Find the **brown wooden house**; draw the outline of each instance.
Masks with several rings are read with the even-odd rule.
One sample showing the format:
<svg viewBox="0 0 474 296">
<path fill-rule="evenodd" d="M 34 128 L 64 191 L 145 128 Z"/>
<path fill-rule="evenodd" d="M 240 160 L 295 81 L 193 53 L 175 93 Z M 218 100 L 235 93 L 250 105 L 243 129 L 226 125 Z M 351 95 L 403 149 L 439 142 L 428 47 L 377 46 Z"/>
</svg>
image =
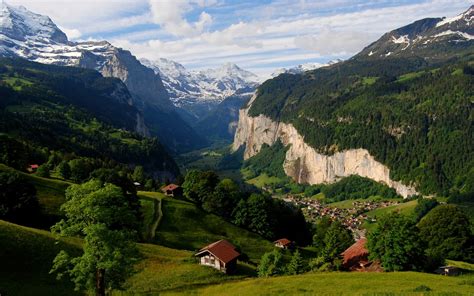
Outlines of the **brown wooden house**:
<svg viewBox="0 0 474 296">
<path fill-rule="evenodd" d="M 182 187 L 178 185 L 174 184 L 170 184 L 162 188 L 161 189 L 161 190 L 165 195 L 174 197 L 178 197 L 182 196 L 183 192 Z"/>
<path fill-rule="evenodd" d="M 286 238 L 282 238 L 273 242 L 275 246 L 276 247 L 285 249 L 289 249 L 293 247 L 293 242 L 289 240 Z"/>
<path fill-rule="evenodd" d="M 343 259 L 343 266 L 346 270 L 353 271 L 377 272 L 382 270 L 379 262 L 370 261 L 368 257 L 369 256 L 369 252 L 366 247 L 367 242 L 367 238 L 361 238 L 342 253 Z"/>
<path fill-rule="evenodd" d="M 235 246 L 234 246 L 229 242 L 225 240 L 219 240 L 203 248 L 197 253 L 194 255 L 200 258 L 199 262 L 201 265 L 210 266 L 223 272 L 229 274 L 235 272 L 236 267 L 237 263 L 237 258 L 241 255 L 236 250 Z"/>
<path fill-rule="evenodd" d="M 36 172 L 39 167 L 39 165 L 37 164 L 30 164 L 28 167 L 28 172 L 32 173 Z"/>
</svg>

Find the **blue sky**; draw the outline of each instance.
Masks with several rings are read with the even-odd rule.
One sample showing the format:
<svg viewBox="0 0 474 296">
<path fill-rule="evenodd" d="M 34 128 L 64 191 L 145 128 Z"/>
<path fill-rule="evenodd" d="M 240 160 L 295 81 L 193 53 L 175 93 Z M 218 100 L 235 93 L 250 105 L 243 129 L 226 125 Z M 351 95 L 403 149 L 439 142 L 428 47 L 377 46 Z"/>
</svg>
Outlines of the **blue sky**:
<svg viewBox="0 0 474 296">
<path fill-rule="evenodd" d="M 48 15 L 65 31 L 72 40 L 107 40 L 118 46 L 131 50 L 134 55 L 150 59 L 167 58 L 180 62 L 189 69 L 216 67 L 227 62 L 231 62 L 265 77 L 276 69 L 311 62 L 323 63 L 338 58 L 346 59 L 380 37 L 383 33 L 425 17 L 454 16 L 466 10 L 474 0 L 375 0 L 371 1 L 351 0 L 262 0 L 258 1 L 206 0 L 69 0 L 6 0 L 11 4 L 24 6 L 35 12 Z"/>
</svg>

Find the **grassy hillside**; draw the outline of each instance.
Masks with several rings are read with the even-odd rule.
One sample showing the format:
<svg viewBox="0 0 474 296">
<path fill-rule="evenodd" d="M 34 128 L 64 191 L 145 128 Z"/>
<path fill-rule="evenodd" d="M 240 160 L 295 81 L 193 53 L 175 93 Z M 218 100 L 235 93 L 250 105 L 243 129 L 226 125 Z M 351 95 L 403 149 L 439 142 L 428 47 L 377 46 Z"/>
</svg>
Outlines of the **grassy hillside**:
<svg viewBox="0 0 474 296">
<path fill-rule="evenodd" d="M 40 207 L 41 213 L 41 219 L 36 226 L 46 229 L 51 225 L 59 220 L 61 215 L 60 212 L 60 206 L 65 200 L 65 191 L 71 183 L 59 180 L 39 177 L 34 174 L 29 174 L 18 171 L 16 171 L 25 177 L 28 182 L 35 186 Z M 0 171 L 7 171 L 12 169 L 0 163 Z"/>
<path fill-rule="evenodd" d="M 66 280 L 57 281 L 54 275 L 49 274 L 53 259 L 60 250 L 64 249 L 71 253 L 80 253 L 81 243 L 80 239 L 72 239 L 62 240 L 57 243 L 54 237 L 49 232 L 21 226 L 0 220 L 0 239 L 2 243 L 0 255 L 0 295 L 75 295 L 72 284 Z M 136 267 L 137 273 L 131 277 L 125 286 L 127 291 L 113 293 L 128 295 L 138 293 L 158 292 L 171 289 L 182 289 L 198 285 L 215 283 L 242 278 L 244 276 L 227 276 L 216 270 L 198 265 L 192 252 L 172 249 L 156 245 L 140 244 L 139 249 L 144 258 Z"/>
<path fill-rule="evenodd" d="M 238 247 L 253 261 L 259 260 L 263 253 L 269 251 L 273 248 L 273 244 L 258 235 L 238 227 L 213 214 L 210 214 L 196 208 L 194 204 L 184 201 L 168 198 L 163 198 L 162 205 L 163 217 L 158 228 L 155 240 L 156 243 L 177 249 L 196 250 L 214 241 L 225 238 Z"/>
<path fill-rule="evenodd" d="M 80 240 L 62 240 L 57 244 L 54 238 L 49 232 L 21 226 L 0 220 L 0 240 L 1 244 L 0 259 L 0 295 L 74 295 L 72 284 L 65 280 L 57 281 L 54 275 L 49 274 L 53 259 L 60 250 L 64 249 L 72 253 L 79 253 L 80 247 Z"/>
<path fill-rule="evenodd" d="M 398 204 L 398 205 L 389 206 L 384 208 L 380 208 L 367 212 L 366 215 L 371 218 L 379 218 L 385 215 L 393 212 L 397 212 L 405 215 L 410 216 L 414 215 L 414 210 L 418 202 L 417 200 L 413 200 L 408 202 Z M 372 230 L 376 227 L 377 223 L 370 223 L 366 221 L 363 226 L 368 230 Z"/>
<path fill-rule="evenodd" d="M 188 293 L 194 295 L 433 295 L 474 295 L 474 278 L 470 276 L 451 277 L 413 272 L 399 272 L 397 273 L 318 273 L 295 276 L 290 276 L 249 280 L 204 287 Z M 427 286 L 433 293 L 425 294 L 421 286 Z"/>
</svg>

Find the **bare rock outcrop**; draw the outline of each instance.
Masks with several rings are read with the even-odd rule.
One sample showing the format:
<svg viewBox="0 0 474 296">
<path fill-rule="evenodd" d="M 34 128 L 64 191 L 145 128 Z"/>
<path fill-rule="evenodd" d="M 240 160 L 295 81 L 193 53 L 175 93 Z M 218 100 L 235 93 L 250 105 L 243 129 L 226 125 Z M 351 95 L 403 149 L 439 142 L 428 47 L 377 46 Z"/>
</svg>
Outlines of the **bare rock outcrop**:
<svg viewBox="0 0 474 296">
<path fill-rule="evenodd" d="M 307 144 L 293 125 L 274 121 L 263 115 L 252 117 L 248 115 L 249 108 L 240 110 L 239 121 L 232 148 L 236 150 L 245 144 L 244 158 L 247 159 L 257 154 L 264 144 L 273 145 L 278 139 L 288 148 L 283 166 L 286 174 L 299 183 L 319 184 L 324 183 L 333 183 L 344 177 L 352 175 L 357 175 L 381 182 L 395 189 L 397 193 L 406 198 L 417 193 L 413 187 L 391 179 L 389 168 L 376 160 L 366 149 L 351 149 L 339 152 L 332 155 L 325 155 L 318 152 Z M 255 98 L 255 95 L 249 103 L 249 107 Z"/>
</svg>

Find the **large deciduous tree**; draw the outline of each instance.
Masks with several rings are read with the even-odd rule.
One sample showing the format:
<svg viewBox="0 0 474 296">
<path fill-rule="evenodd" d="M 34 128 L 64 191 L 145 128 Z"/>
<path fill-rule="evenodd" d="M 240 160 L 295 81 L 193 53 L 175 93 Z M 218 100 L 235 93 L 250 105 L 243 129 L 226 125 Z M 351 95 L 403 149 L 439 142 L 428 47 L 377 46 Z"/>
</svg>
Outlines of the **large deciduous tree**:
<svg viewBox="0 0 474 296">
<path fill-rule="evenodd" d="M 377 228 L 369 234 L 367 247 L 370 255 L 370 259 L 375 260 L 380 260 L 384 270 L 389 271 L 414 270 L 418 270 L 423 267 L 424 259 L 424 250 L 422 242 L 419 236 L 419 232 L 413 220 L 401 215 L 397 213 L 392 213 L 381 218 L 378 223 Z"/>
<path fill-rule="evenodd" d="M 209 171 L 202 172 L 193 170 L 188 172 L 185 178 L 185 182 L 182 184 L 183 190 L 184 195 L 188 198 L 194 201 L 198 206 L 202 206 L 202 204 L 209 195 L 213 193 L 214 189 L 219 182 L 219 177 L 215 172 Z"/>
<path fill-rule="evenodd" d="M 52 227 L 53 232 L 63 236 L 79 236 L 84 238 L 83 253 L 80 257 L 71 257 L 66 251 L 61 251 L 54 260 L 51 272 L 57 272 L 59 277 L 66 275 L 70 276 L 75 285 L 77 290 L 84 289 L 95 289 L 97 295 L 105 295 L 106 290 L 120 289 L 125 280 L 133 271 L 133 265 L 138 256 L 137 249 L 133 241 L 137 235 L 134 229 L 136 221 L 136 217 L 121 189 L 115 185 L 103 183 L 97 180 L 92 180 L 81 185 L 72 185 L 66 191 L 66 201 L 61 207 L 65 214 L 65 218 Z"/>
<path fill-rule="evenodd" d="M 436 258 L 440 260 L 448 259 L 459 260 L 465 260 L 470 261 L 474 260 L 474 244 L 469 217 L 458 207 L 454 205 L 441 205 L 432 210 L 419 222 L 420 236 L 427 244 L 427 248 L 426 252 L 429 257 Z"/>
</svg>

